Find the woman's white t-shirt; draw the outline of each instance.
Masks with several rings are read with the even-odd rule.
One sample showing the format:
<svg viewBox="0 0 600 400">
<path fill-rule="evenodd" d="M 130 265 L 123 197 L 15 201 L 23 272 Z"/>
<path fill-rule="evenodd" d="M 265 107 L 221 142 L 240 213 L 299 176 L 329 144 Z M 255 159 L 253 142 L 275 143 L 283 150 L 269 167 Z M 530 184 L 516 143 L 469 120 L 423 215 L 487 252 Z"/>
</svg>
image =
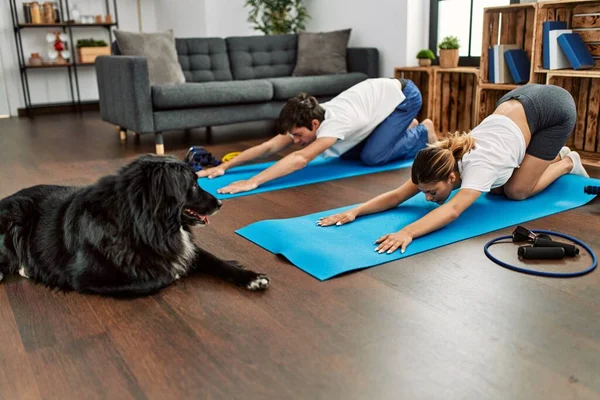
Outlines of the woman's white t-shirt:
<svg viewBox="0 0 600 400">
<path fill-rule="evenodd" d="M 526 143 L 523 135 L 516 123 L 506 116 L 492 114 L 469 133 L 475 138 L 475 147 L 458 162 L 458 167 L 461 178 L 461 189 L 472 189 L 482 192 L 488 192 L 492 189 L 504 185 L 512 175 L 514 169 L 519 167 L 524 158 L 526 150 Z"/>
<path fill-rule="evenodd" d="M 392 113 L 397 106 L 405 100 L 400 81 L 392 78 L 376 78 L 362 81 L 343 92 L 328 102 L 321 104 L 325 111 L 325 116 L 316 133 L 316 138 L 327 137 L 333 137 L 339 139 L 335 144 L 324 152 L 324 157 L 338 157 L 352 148 L 363 140 L 385 119 Z"/>
</svg>

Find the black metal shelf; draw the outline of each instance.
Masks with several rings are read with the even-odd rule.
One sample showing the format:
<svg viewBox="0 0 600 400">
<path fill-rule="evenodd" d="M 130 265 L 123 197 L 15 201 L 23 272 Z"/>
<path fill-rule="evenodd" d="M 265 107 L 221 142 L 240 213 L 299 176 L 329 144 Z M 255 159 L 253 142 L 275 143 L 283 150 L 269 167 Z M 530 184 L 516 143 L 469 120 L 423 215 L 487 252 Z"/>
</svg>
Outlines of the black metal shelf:
<svg viewBox="0 0 600 400">
<path fill-rule="evenodd" d="M 82 101 L 79 85 L 78 67 L 92 67 L 95 63 L 85 63 L 75 62 L 59 64 L 27 65 L 23 46 L 22 33 L 26 30 L 44 28 L 58 28 L 69 35 L 69 40 L 72 60 L 76 55 L 73 38 L 73 30 L 83 28 L 94 28 L 101 27 L 107 29 L 110 44 L 112 40 L 112 27 L 118 27 L 118 19 L 117 0 L 112 0 L 112 11 L 110 0 L 104 0 L 106 15 L 114 15 L 114 22 L 106 23 L 75 23 L 71 18 L 70 13 L 69 0 L 57 0 L 61 16 L 65 19 L 65 22 L 46 24 L 20 23 L 19 19 L 18 6 L 22 5 L 22 0 L 17 5 L 17 0 L 9 0 L 19 64 L 26 114 L 31 115 L 30 111 L 41 108 L 70 106 L 75 110 L 81 110 L 83 105 L 94 103 L 94 101 Z M 68 103 L 62 102 L 39 104 L 33 104 L 30 93 L 28 71 L 33 70 L 58 69 L 67 69 L 69 77 L 69 85 L 72 101 Z"/>
<path fill-rule="evenodd" d="M 53 64 L 33 65 L 26 65 L 21 68 L 24 69 L 38 69 L 57 68 L 64 68 L 73 67 L 74 65 L 83 67 L 86 66 L 93 66 L 96 64 L 92 62 L 93 63 L 79 63 Z"/>
<path fill-rule="evenodd" d="M 16 29 L 35 28 L 44 28 L 67 27 L 104 27 L 109 28 L 118 25 L 115 23 L 85 23 L 63 22 L 65 23 L 41 24 L 34 24 L 32 23 L 20 24 L 16 26 Z"/>
</svg>

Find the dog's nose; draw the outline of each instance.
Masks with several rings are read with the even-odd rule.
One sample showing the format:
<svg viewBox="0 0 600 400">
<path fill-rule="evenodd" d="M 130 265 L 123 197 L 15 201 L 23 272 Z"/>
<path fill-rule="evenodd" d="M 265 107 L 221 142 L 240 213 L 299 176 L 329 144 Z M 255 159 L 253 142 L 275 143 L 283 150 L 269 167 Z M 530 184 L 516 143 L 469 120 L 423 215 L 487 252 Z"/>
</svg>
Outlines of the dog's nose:
<svg viewBox="0 0 600 400">
<path fill-rule="evenodd" d="M 220 208 L 221 208 L 222 204 L 222 201 L 221 200 L 217 200 L 217 207 Z"/>
</svg>

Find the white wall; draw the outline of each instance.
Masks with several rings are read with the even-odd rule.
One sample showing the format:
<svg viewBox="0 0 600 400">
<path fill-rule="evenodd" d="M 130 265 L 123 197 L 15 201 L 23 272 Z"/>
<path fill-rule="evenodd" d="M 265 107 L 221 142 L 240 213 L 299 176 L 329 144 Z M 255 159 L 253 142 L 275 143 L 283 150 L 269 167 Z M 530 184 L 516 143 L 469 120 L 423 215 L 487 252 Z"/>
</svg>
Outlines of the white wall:
<svg viewBox="0 0 600 400">
<path fill-rule="evenodd" d="M 427 38 L 421 38 L 423 25 L 428 26 L 428 20 L 426 24 L 423 18 L 428 18 L 429 10 L 428 0 L 372 0 L 368 2 L 363 0 L 304 0 L 312 19 L 307 24 L 307 31 L 323 31 L 352 28 L 349 45 L 353 47 L 375 47 L 379 49 L 380 61 L 380 76 L 393 76 L 393 69 L 397 66 L 416 65 L 412 49 L 427 43 Z M 426 10 L 426 15 L 422 14 Z"/>
<path fill-rule="evenodd" d="M 377 47 L 380 53 L 380 76 L 392 76 L 394 66 L 416 65 L 415 54 L 422 48 L 426 48 L 428 43 L 428 28 L 429 0 L 314 0 L 304 0 L 311 18 L 307 24 L 307 31 L 313 32 L 352 28 L 349 46 Z M 244 5 L 246 0 L 141 0 L 143 31 L 150 32 L 173 29 L 177 37 L 219 37 L 257 35 L 262 33 L 254 30 L 247 20 L 248 10 Z M 18 109 L 24 104 L 9 6 L 8 1 L 0 1 L 0 51 L 4 65 L 11 114 L 16 115 Z M 66 69 L 30 71 L 30 88 L 33 103 L 69 101 L 70 94 Z M 120 29 L 138 31 L 137 0 L 117 0 Z M 37 51 L 44 55 L 45 48 L 44 36 L 49 30 L 39 29 L 23 30 L 24 45 L 26 54 Z M 80 91 L 83 100 L 98 98 L 95 75 L 92 67 L 80 68 Z M 93 0 L 78 0 L 78 5 L 82 14 L 92 14 L 103 13 L 103 1 Z M 75 40 L 86 37 L 106 38 L 104 30 L 88 28 L 76 31 Z"/>
</svg>

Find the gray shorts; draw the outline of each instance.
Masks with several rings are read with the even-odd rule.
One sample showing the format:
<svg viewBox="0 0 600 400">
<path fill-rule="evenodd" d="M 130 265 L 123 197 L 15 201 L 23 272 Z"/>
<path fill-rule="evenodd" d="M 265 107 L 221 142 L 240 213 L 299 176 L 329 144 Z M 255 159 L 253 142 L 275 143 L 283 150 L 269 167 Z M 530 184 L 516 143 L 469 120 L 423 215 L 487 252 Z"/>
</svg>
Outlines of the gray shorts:
<svg viewBox="0 0 600 400">
<path fill-rule="evenodd" d="M 531 141 L 525 153 L 540 159 L 549 161 L 555 158 L 573 130 L 576 122 L 577 115 L 574 100 L 571 94 L 563 88 L 554 85 L 528 84 L 517 88 L 504 95 L 497 103 L 496 107 L 506 101 L 513 99 L 518 100 L 523 106 L 531 134 Z"/>
</svg>

